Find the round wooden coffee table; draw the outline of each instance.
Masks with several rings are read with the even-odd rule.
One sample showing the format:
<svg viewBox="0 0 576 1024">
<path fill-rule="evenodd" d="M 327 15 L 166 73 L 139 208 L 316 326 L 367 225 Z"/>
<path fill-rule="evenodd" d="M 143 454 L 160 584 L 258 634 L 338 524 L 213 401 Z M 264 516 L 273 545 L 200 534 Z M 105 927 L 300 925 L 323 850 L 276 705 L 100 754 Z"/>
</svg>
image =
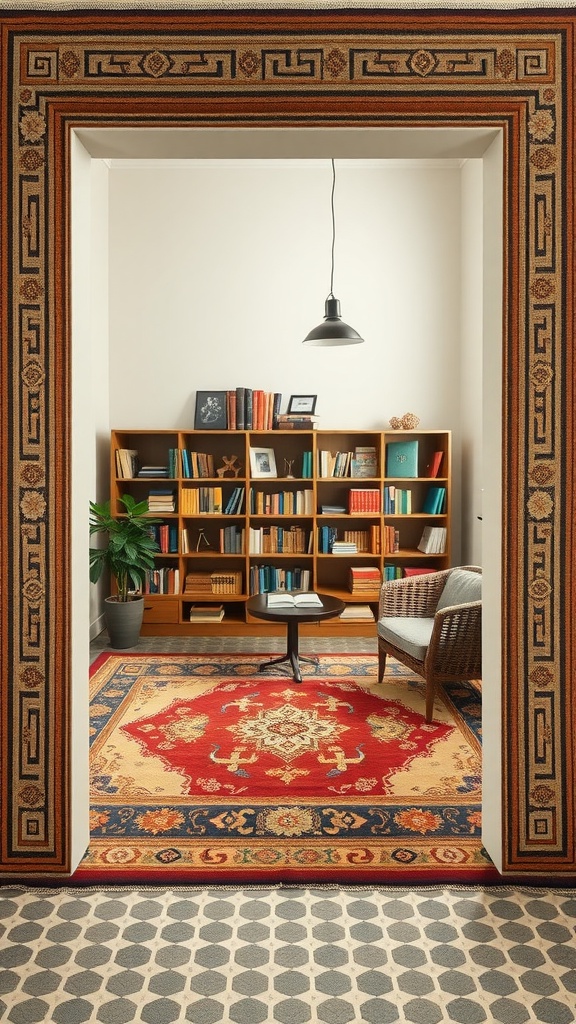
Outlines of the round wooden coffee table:
<svg viewBox="0 0 576 1024">
<path fill-rule="evenodd" d="M 291 667 L 295 682 L 302 682 L 300 667 L 300 661 L 318 665 L 318 659 L 299 655 L 299 627 L 300 623 L 315 622 L 337 616 L 345 609 L 345 603 L 339 599 L 318 593 L 322 606 L 297 607 L 291 606 L 267 607 L 267 594 L 259 594 L 248 599 L 246 606 L 248 613 L 257 618 L 274 622 L 285 622 L 287 627 L 287 652 L 284 656 L 267 661 L 259 666 L 260 672 L 287 662 Z"/>
</svg>

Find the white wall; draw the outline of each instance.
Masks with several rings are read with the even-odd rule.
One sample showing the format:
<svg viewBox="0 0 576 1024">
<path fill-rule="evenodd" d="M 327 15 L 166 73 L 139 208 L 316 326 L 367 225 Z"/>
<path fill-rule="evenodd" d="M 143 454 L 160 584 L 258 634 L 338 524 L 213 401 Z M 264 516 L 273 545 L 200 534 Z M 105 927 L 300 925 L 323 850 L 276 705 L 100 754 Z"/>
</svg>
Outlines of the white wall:
<svg viewBox="0 0 576 1024">
<path fill-rule="evenodd" d="M 450 428 L 459 434 L 460 290 L 460 172 L 454 163 L 420 165 L 414 162 L 337 161 L 335 203 L 337 227 L 334 292 L 341 302 L 343 318 L 366 338 L 365 346 L 329 349 L 305 348 L 300 341 L 323 318 L 325 299 L 330 289 L 330 195 L 332 176 L 330 161 L 241 161 L 217 160 L 112 165 L 110 180 L 110 414 L 113 427 L 193 427 L 196 390 L 245 386 L 284 393 L 317 393 L 321 427 L 387 427 L 389 418 L 412 410 L 420 416 L 422 428 Z"/>
<path fill-rule="evenodd" d="M 71 799 L 74 824 L 71 853 L 72 868 L 80 861 L 89 843 L 88 737 L 89 733 L 88 700 L 89 662 L 86 629 L 88 618 L 97 632 L 98 608 L 97 595 L 87 582 L 88 556 L 88 524 L 89 502 L 103 482 L 98 479 L 97 438 L 108 432 L 109 415 L 108 409 L 107 266 L 108 241 L 107 194 L 107 169 L 101 161 L 92 161 L 72 132 L 71 144 L 72 184 L 71 220 L 72 224 L 71 267 L 73 297 L 71 330 L 72 344 L 72 421 L 71 474 L 73 482 L 71 508 L 71 666 L 73 683 L 70 722 L 72 745 Z"/>
<path fill-rule="evenodd" d="M 483 272 L 484 252 L 482 243 L 484 210 L 483 201 L 483 160 L 469 160 L 462 167 L 461 215 L 462 234 L 461 255 L 461 359 L 460 382 L 461 416 L 460 420 L 462 529 L 461 550 L 463 564 L 482 565 L 482 504 L 483 468 L 481 439 L 483 414 L 482 407 L 482 389 L 478 382 L 482 380 L 483 336 Z"/>
<path fill-rule="evenodd" d="M 483 328 L 482 361 L 483 396 L 482 467 L 482 517 L 483 589 L 483 752 L 483 842 L 499 871 L 502 864 L 502 605 L 502 303 L 496 298 L 502 295 L 503 279 L 501 248 L 503 235 L 502 204 L 503 178 L 503 142 L 500 134 L 486 152 L 483 163 L 483 261 L 482 274 L 484 282 L 482 317 Z"/>
</svg>

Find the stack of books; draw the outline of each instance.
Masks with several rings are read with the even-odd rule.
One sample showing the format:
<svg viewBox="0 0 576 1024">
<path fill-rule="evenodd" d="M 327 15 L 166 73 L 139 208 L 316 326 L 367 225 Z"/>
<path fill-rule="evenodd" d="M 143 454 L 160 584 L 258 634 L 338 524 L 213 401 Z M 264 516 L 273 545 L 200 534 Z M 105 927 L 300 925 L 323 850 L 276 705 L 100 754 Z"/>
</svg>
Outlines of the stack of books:
<svg viewBox="0 0 576 1024">
<path fill-rule="evenodd" d="M 290 429 L 299 430 L 310 430 L 315 429 L 318 421 L 318 417 L 306 414 L 278 414 L 275 419 L 275 425 L 277 429 L 282 430 Z"/>
<path fill-rule="evenodd" d="M 368 604 L 347 604 L 343 612 L 340 614 L 339 619 L 345 621 L 375 621 L 374 613 Z"/>
<path fill-rule="evenodd" d="M 202 572 L 194 571 L 187 574 L 185 580 L 184 594 L 242 594 L 242 572 Z"/>
<path fill-rule="evenodd" d="M 224 606 L 221 604 L 193 604 L 190 609 L 189 618 L 190 622 L 216 622 L 221 621 L 224 617 Z"/>
<path fill-rule="evenodd" d="M 161 478 L 168 477 L 168 467 L 164 465 L 143 465 L 138 469 L 137 476 L 140 478 Z"/>
<path fill-rule="evenodd" d="M 318 470 L 319 476 L 323 478 L 334 477 L 344 477 L 349 475 L 349 471 L 352 455 L 352 451 L 338 451 L 334 452 L 324 449 L 318 450 Z"/>
<path fill-rule="evenodd" d="M 381 583 L 381 575 L 378 567 L 362 566 L 350 567 L 349 578 L 349 586 L 350 592 L 354 594 L 369 593 L 374 593 L 379 590 Z"/>
<path fill-rule="evenodd" d="M 161 513 L 173 513 L 176 509 L 176 502 L 175 493 L 169 489 L 150 489 L 148 497 L 148 503 L 149 511 L 154 514 Z"/>
<path fill-rule="evenodd" d="M 370 536 L 368 530 L 344 530 L 344 542 L 354 544 L 356 545 L 356 551 L 359 553 L 369 552 L 376 553 L 370 546 Z"/>
<path fill-rule="evenodd" d="M 341 540 L 333 540 L 331 551 L 333 555 L 354 554 L 358 553 L 358 548 L 356 542 Z"/>
</svg>

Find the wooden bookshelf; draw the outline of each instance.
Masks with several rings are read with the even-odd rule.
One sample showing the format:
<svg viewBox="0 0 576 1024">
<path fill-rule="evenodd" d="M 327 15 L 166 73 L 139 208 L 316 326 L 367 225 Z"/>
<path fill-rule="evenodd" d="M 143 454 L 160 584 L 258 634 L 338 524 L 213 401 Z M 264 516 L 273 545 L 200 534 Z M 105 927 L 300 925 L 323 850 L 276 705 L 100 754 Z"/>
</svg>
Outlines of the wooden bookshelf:
<svg viewBox="0 0 576 1024">
<path fill-rule="evenodd" d="M 156 557 L 156 585 L 167 592 L 146 593 L 143 635 L 246 635 L 278 632 L 281 628 L 247 616 L 245 605 L 250 594 L 273 586 L 274 578 L 338 597 L 348 605 L 369 606 L 376 617 L 379 587 L 370 570 L 379 576 L 449 567 L 451 532 L 451 436 L 449 431 L 420 431 L 322 430 L 260 430 L 182 431 L 114 430 L 111 434 L 111 508 L 120 513 L 119 496 L 127 493 L 159 503 L 159 511 L 150 511 L 163 522 L 163 550 Z M 348 621 L 337 619 L 303 627 L 304 635 L 374 635 L 375 621 L 352 618 Z M 265 475 L 252 475 L 250 448 L 274 452 L 277 476 Z M 415 476 L 403 476 L 404 463 L 390 464 L 388 445 L 408 442 L 408 454 L 416 453 Z M 444 550 L 429 554 L 417 549 L 425 526 L 445 530 Z M 224 605 L 222 620 L 190 622 L 191 607 L 200 604 Z M 124 476 L 132 463 L 116 453 L 134 451 L 141 476 Z M 443 489 L 441 511 L 429 511 L 432 487 Z M 435 453 L 442 453 L 438 476 L 429 476 Z M 232 461 L 237 474 L 221 471 Z"/>
</svg>

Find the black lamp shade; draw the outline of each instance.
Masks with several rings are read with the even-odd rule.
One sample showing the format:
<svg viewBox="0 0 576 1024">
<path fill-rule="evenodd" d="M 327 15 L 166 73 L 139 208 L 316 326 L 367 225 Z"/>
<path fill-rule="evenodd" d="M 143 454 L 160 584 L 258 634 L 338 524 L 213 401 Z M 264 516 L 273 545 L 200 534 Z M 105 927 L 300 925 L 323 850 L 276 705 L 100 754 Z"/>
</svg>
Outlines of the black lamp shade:
<svg viewBox="0 0 576 1024">
<path fill-rule="evenodd" d="M 350 345 L 363 343 L 364 339 L 351 327 L 342 321 L 340 314 L 340 304 L 338 299 L 331 295 L 325 301 L 325 321 L 308 333 L 302 344 L 313 346 L 329 346 Z"/>
</svg>

